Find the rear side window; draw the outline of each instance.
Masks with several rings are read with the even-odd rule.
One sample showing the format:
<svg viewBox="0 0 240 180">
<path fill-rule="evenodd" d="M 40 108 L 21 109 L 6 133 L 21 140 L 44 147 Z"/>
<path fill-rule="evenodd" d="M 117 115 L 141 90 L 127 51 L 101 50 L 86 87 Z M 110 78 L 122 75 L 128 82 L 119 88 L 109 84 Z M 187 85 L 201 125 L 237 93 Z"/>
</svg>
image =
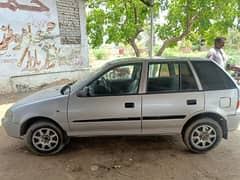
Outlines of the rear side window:
<svg viewBox="0 0 240 180">
<path fill-rule="evenodd" d="M 180 88 L 182 90 L 189 91 L 193 91 L 198 89 L 196 82 L 192 73 L 187 63 L 179 63 L 180 77 L 180 83 L 181 81 Z"/>
<path fill-rule="evenodd" d="M 153 63 L 149 64 L 148 78 L 147 87 L 147 91 L 148 93 L 155 92 L 167 92 L 186 91 L 194 91 L 198 90 L 198 88 L 192 73 L 188 65 L 188 63 L 184 62 L 164 62 L 162 63 Z"/>
<path fill-rule="evenodd" d="M 224 71 L 212 62 L 210 61 L 193 61 L 192 63 L 197 73 L 201 83 L 204 90 L 217 90 L 228 89 L 232 89 L 236 88 L 236 87 L 234 83 L 227 75 Z"/>
<path fill-rule="evenodd" d="M 149 73 L 149 77 L 151 78 L 166 77 L 170 77 L 169 68 L 169 67 L 168 63 L 160 63 L 162 64 L 158 64 L 150 65 Z"/>
</svg>

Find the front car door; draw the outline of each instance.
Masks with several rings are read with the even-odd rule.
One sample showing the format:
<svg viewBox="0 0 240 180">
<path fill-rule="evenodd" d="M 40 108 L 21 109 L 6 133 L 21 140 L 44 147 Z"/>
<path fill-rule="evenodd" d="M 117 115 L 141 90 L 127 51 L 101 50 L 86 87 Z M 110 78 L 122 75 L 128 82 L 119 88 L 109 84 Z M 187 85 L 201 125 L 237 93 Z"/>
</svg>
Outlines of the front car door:
<svg viewBox="0 0 240 180">
<path fill-rule="evenodd" d="M 72 131 L 70 135 L 79 136 L 111 135 L 134 134 L 140 134 L 141 130 L 141 97 L 138 93 L 142 69 L 142 63 L 135 63 L 131 64 L 113 66 L 104 73 L 88 84 L 89 94 L 85 97 L 78 97 L 74 94 L 70 96 L 69 103 L 69 111 L 68 116 L 70 127 Z"/>
<path fill-rule="evenodd" d="M 146 89 L 146 93 L 143 97 L 143 110 L 142 114 L 143 118 L 142 125 L 144 135 L 145 134 L 173 134 L 181 132 L 181 129 L 186 119 L 193 114 L 204 109 L 204 92 L 199 91 L 199 83 L 197 83 L 196 78 L 189 63 L 186 61 L 162 61 L 160 62 L 149 62 L 148 67 Z"/>
</svg>

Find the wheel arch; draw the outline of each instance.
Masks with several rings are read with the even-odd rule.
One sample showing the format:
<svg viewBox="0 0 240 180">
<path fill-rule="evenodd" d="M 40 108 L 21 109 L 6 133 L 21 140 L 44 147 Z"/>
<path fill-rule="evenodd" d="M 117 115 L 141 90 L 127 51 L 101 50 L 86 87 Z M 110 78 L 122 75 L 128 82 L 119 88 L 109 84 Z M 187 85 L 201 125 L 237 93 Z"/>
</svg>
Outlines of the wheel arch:
<svg viewBox="0 0 240 180">
<path fill-rule="evenodd" d="M 183 127 L 181 133 L 183 137 L 183 135 L 187 127 L 191 124 L 199 119 L 208 117 L 209 118 L 213 119 L 214 121 L 218 122 L 222 129 L 223 133 L 223 138 L 226 139 L 228 138 L 228 134 L 227 123 L 226 119 L 220 115 L 216 113 L 209 112 L 205 112 L 200 114 L 195 115 L 192 117 L 186 122 L 185 123 Z"/>
<path fill-rule="evenodd" d="M 63 133 L 66 134 L 66 132 L 64 130 L 57 122 L 50 118 L 46 117 L 39 116 L 37 117 L 33 117 L 27 120 L 21 125 L 20 132 L 20 136 L 24 136 L 31 125 L 32 125 L 37 122 L 47 122 L 51 123 L 55 125 L 59 128 L 60 128 Z"/>
</svg>

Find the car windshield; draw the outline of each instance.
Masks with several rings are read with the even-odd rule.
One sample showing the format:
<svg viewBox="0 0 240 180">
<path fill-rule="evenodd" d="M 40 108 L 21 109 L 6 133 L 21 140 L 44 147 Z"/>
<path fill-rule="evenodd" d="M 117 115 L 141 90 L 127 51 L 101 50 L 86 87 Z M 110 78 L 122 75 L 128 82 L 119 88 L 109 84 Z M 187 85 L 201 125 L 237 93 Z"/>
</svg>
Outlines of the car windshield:
<svg viewBox="0 0 240 180">
<path fill-rule="evenodd" d="M 61 89 L 60 92 L 61 90 L 61 94 L 68 94 L 70 89 L 71 91 L 78 87 L 79 87 L 80 84 L 86 80 L 91 76 L 90 74 L 92 73 L 88 72 L 86 74 L 86 76 L 85 76 L 80 80 L 74 81 L 64 85 Z"/>
<path fill-rule="evenodd" d="M 66 85 L 64 85 L 62 89 L 67 86 L 68 87 L 64 89 L 62 94 L 67 94 L 68 90 L 71 89 L 71 91 L 74 91 L 78 89 L 81 85 L 83 83 L 89 80 L 95 76 L 97 74 L 102 71 L 102 69 L 106 66 L 102 66 L 98 68 L 87 72 L 83 75 L 85 76 L 82 76 L 80 80 L 74 81 Z"/>
</svg>

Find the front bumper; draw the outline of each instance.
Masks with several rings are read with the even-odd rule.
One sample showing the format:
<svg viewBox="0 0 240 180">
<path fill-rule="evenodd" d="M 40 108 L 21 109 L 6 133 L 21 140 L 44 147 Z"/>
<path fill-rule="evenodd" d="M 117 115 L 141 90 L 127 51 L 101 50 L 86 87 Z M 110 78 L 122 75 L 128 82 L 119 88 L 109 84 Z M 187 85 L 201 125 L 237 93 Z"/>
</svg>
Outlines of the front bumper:
<svg viewBox="0 0 240 180">
<path fill-rule="evenodd" d="M 12 121 L 5 118 L 3 118 L 2 121 L 2 125 L 4 128 L 7 134 L 12 137 L 19 138 L 20 138 L 20 128 L 19 124 L 16 123 Z"/>
</svg>

